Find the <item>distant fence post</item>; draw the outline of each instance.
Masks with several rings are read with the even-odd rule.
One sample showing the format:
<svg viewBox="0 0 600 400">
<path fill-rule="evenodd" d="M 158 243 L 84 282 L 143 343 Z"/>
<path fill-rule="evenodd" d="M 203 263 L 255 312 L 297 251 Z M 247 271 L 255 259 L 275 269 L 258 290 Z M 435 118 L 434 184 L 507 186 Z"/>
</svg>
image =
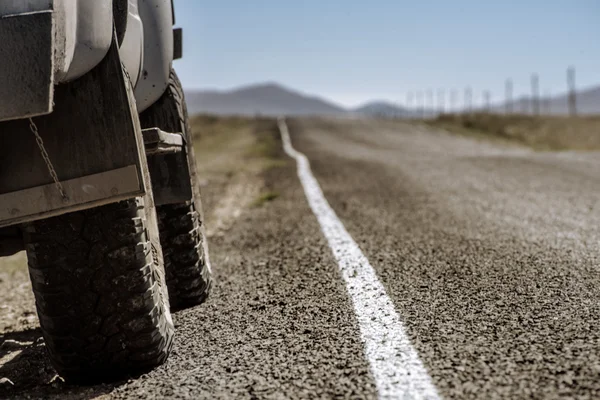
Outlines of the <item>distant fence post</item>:
<svg viewBox="0 0 600 400">
<path fill-rule="evenodd" d="M 513 83 L 511 79 L 507 79 L 505 83 L 505 113 L 508 115 L 513 113 Z"/>
<path fill-rule="evenodd" d="M 567 71 L 567 79 L 569 92 L 568 96 L 569 110 L 569 116 L 573 116 L 577 115 L 576 82 L 576 72 L 574 67 L 569 67 Z"/>
<path fill-rule="evenodd" d="M 445 113 L 445 107 L 446 109 L 445 102 L 445 93 L 443 89 L 438 89 L 437 93 L 438 111 L 438 115 L 441 115 Z"/>
<path fill-rule="evenodd" d="M 531 77 L 531 87 L 532 91 L 531 98 L 531 107 L 533 115 L 538 116 L 540 115 L 540 106 L 539 83 L 539 78 L 538 74 L 534 73 Z"/>
</svg>

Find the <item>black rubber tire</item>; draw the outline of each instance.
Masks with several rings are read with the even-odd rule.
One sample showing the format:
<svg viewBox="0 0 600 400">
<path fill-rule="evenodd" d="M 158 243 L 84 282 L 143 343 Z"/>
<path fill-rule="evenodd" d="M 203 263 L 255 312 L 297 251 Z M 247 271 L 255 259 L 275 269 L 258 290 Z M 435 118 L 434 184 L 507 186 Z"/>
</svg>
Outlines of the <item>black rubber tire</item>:
<svg viewBox="0 0 600 400">
<path fill-rule="evenodd" d="M 169 85 L 166 91 L 158 101 L 140 115 L 140 119 L 143 129 L 157 127 L 167 132 L 182 132 L 186 140 L 186 155 L 188 160 L 193 196 L 188 202 L 157 206 L 162 249 L 165 255 L 165 267 L 172 310 L 179 310 L 202 304 L 208 297 L 212 287 L 212 280 L 206 240 L 203 227 L 203 216 L 194 155 L 193 142 L 182 86 L 174 70 L 172 70 Z"/>
<path fill-rule="evenodd" d="M 203 303 L 208 296 L 211 288 L 211 278 L 209 270 L 205 264 L 204 246 L 200 226 L 200 217 L 192 202 L 180 204 L 159 206 L 158 210 L 159 226 L 164 255 L 168 289 L 172 310 L 178 310 L 188 308 Z"/>
<path fill-rule="evenodd" d="M 160 248 L 156 216 L 153 208 L 144 206 L 146 199 L 139 198 L 26 224 L 23 228 L 30 273 L 40 324 L 51 361 L 59 374 L 68 381 L 79 383 L 90 383 L 120 378 L 133 373 L 143 372 L 163 363 L 169 355 L 173 343 L 174 327 L 171 317 Z"/>
</svg>

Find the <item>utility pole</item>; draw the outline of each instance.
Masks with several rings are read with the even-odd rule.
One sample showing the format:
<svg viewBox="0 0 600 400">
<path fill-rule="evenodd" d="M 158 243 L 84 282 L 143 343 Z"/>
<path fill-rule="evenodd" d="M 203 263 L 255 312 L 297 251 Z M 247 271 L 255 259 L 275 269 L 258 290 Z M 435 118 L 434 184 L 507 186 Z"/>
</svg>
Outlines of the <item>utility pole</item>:
<svg viewBox="0 0 600 400">
<path fill-rule="evenodd" d="M 486 113 L 490 113 L 491 109 L 491 93 L 488 89 L 483 92 L 484 110 Z"/>
<path fill-rule="evenodd" d="M 424 100 L 423 93 L 422 91 L 418 91 L 416 96 L 418 113 L 420 118 L 423 119 L 424 117 L 425 112 L 424 111 Z"/>
<path fill-rule="evenodd" d="M 523 98 L 521 104 L 521 113 L 525 115 L 531 114 L 530 113 L 529 106 L 530 102 L 526 100 L 528 99 L 527 98 Z"/>
<path fill-rule="evenodd" d="M 532 91 L 531 98 L 531 104 L 532 114 L 536 116 L 540 116 L 540 105 L 539 82 L 539 78 L 538 74 L 534 73 L 531 77 L 531 87 Z"/>
<path fill-rule="evenodd" d="M 472 110 L 472 100 L 473 102 L 472 90 L 469 86 L 465 89 L 464 98 L 464 112 L 468 114 L 471 114 Z"/>
<path fill-rule="evenodd" d="M 408 92 L 406 96 L 406 104 L 408 109 L 412 109 L 413 108 L 414 94 L 413 92 Z"/>
<path fill-rule="evenodd" d="M 450 102 L 451 112 L 453 113 L 457 113 L 458 93 L 456 89 L 452 89 L 450 93 Z"/>
<path fill-rule="evenodd" d="M 507 79 L 505 83 L 505 112 L 508 116 L 509 115 L 513 113 L 513 82 L 511 79 Z"/>
<path fill-rule="evenodd" d="M 438 111 L 438 115 L 440 115 L 444 114 L 446 110 L 445 99 L 445 93 L 443 89 L 438 89 L 437 93 Z"/>
<path fill-rule="evenodd" d="M 428 89 L 427 92 L 427 100 L 428 116 L 432 116 L 435 112 L 435 107 L 433 90 L 432 89 Z"/>
<path fill-rule="evenodd" d="M 551 92 L 550 90 L 546 90 L 544 98 L 544 108 L 543 113 L 546 115 L 550 115 L 552 114 L 551 105 L 552 99 Z"/>
<path fill-rule="evenodd" d="M 567 74 L 567 79 L 569 92 L 568 96 L 569 108 L 569 116 L 573 116 L 577 115 L 577 110 L 576 87 L 576 72 L 574 67 L 569 67 Z"/>
</svg>

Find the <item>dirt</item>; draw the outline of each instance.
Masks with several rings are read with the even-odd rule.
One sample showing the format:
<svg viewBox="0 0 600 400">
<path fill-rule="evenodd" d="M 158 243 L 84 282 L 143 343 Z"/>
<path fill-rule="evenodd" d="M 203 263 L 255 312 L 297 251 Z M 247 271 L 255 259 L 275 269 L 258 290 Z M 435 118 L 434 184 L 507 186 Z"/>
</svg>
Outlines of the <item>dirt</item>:
<svg viewBox="0 0 600 400">
<path fill-rule="evenodd" d="M 596 116 L 549 116 L 509 115 L 478 113 L 471 114 L 451 114 L 443 115 L 433 120 L 424 121 L 428 126 L 445 129 L 450 132 L 475 138 L 507 144 L 526 146 L 539 151 L 566 151 L 570 150 L 585 151 L 600 151 L 600 118 Z"/>
</svg>

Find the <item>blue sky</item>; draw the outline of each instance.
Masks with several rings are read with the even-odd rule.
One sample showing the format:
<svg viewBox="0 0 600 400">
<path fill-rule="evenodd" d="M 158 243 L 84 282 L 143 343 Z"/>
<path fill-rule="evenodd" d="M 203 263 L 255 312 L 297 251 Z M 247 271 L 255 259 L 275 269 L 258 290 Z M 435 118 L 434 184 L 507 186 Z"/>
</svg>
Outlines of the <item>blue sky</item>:
<svg viewBox="0 0 600 400">
<path fill-rule="evenodd" d="M 502 100 L 506 78 L 513 78 L 516 94 L 529 92 L 531 72 L 539 73 L 541 91 L 557 94 L 566 90 L 566 68 L 571 64 L 577 68 L 578 85 L 582 87 L 600 84 L 600 2 L 596 0 L 415 0 L 411 1 L 393 0 L 348 1 L 334 0 L 175 0 L 177 25 L 184 28 L 184 58 L 175 64 L 186 87 L 225 89 L 258 82 L 274 81 L 307 93 L 315 94 L 346 105 L 356 105 L 372 99 L 384 99 L 405 104 L 407 93 L 430 89 L 458 89 L 461 94 L 466 86 L 472 86 L 477 103 L 483 90 L 491 90 L 493 101 Z"/>
</svg>

